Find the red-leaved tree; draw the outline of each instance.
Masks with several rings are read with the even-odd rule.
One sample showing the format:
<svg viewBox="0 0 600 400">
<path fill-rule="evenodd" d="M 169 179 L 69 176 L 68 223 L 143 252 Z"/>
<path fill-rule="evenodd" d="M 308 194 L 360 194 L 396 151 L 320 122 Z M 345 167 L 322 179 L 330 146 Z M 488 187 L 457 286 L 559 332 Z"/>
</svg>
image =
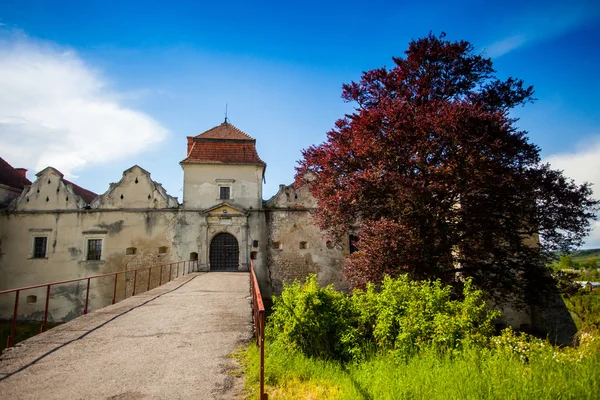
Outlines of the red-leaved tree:
<svg viewBox="0 0 600 400">
<path fill-rule="evenodd" d="M 465 41 L 451 42 L 431 34 L 411 43 L 403 58 L 394 58 L 394 68 L 365 71 L 360 81 L 344 85 L 342 98 L 356 104 L 355 112 L 337 121 L 334 129 L 328 132 L 326 142 L 306 149 L 297 169 L 296 185 L 308 185 L 318 202 L 316 216 L 321 228 L 340 240 L 353 228 L 358 232 L 357 251 L 346 258 L 344 272 L 352 286 L 361 287 L 368 282 L 379 282 L 384 276 L 406 273 L 415 278 L 440 278 L 451 282 L 459 271 L 493 295 L 527 293 L 544 274 L 545 264 L 553 251 L 573 249 L 581 244 L 598 207 L 588 184 L 578 185 L 541 162 L 539 148 L 527 140 L 526 132 L 519 131 L 509 113 L 512 108 L 532 101 L 533 89 L 517 79 L 497 80 L 490 59 L 474 54 L 472 45 Z"/>
</svg>

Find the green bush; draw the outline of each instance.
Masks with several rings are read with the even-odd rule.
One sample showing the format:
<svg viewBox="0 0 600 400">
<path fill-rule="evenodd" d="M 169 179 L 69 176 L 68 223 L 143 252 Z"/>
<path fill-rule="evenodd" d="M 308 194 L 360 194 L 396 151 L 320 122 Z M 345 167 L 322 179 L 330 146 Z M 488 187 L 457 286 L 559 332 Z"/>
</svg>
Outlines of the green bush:
<svg viewBox="0 0 600 400">
<path fill-rule="evenodd" d="M 376 344 L 378 349 L 388 349 L 403 357 L 409 356 L 422 349 L 430 347 L 443 352 L 460 348 L 467 343 L 479 343 L 488 339 L 494 332 L 493 320 L 501 315 L 498 310 L 491 310 L 486 306 L 482 292 L 473 288 L 470 279 L 465 282 L 461 300 L 452 300 L 452 288 L 437 281 L 412 281 L 406 275 L 395 279 L 386 276 L 379 290 L 372 284 L 368 285 L 365 291 L 355 291 L 352 297 L 353 304 L 359 316 L 359 331 L 365 334 L 366 338 Z"/>
<path fill-rule="evenodd" d="M 590 329 L 600 331 L 600 290 L 596 290 L 592 292 L 586 291 L 582 291 L 575 295 L 569 296 L 564 298 L 565 303 L 573 316 L 579 330 L 586 330 Z"/>
<path fill-rule="evenodd" d="M 369 284 L 365 291 L 356 291 L 350 296 L 337 292 L 331 287 L 319 288 L 316 277 L 312 274 L 303 285 L 298 282 L 285 286 L 282 296 L 274 298 L 273 311 L 267 326 L 268 340 L 279 342 L 291 350 L 297 350 L 308 356 L 358 361 L 374 351 L 390 351 L 402 358 L 410 356 L 422 349 L 432 347 L 438 351 L 445 352 L 462 348 L 465 344 L 480 343 L 487 340 L 494 331 L 493 320 L 500 315 L 500 311 L 487 309 L 482 291 L 474 290 L 470 281 L 465 282 L 461 300 L 452 300 L 452 288 L 437 281 L 411 281 L 406 275 L 393 279 L 387 276 L 379 288 Z"/>
<path fill-rule="evenodd" d="M 342 337 L 349 326 L 349 322 L 355 319 L 351 314 L 348 300 L 345 295 L 334 290 L 332 286 L 320 289 L 315 275 L 311 274 L 303 285 L 298 281 L 285 286 L 281 296 L 273 296 L 273 312 L 268 321 L 266 332 L 268 340 L 280 342 L 291 350 L 297 350 L 308 356 L 315 356 L 325 358 L 343 358 L 346 352 L 342 344 Z"/>
</svg>

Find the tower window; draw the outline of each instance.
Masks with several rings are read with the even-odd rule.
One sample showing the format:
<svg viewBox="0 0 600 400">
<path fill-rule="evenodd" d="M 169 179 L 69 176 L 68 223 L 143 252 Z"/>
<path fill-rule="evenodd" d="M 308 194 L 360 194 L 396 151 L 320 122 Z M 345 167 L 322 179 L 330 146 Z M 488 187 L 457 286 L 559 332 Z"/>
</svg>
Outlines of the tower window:
<svg viewBox="0 0 600 400">
<path fill-rule="evenodd" d="M 303 241 L 299 243 L 299 249 L 308 249 L 308 243 L 304 241 Z"/>
<path fill-rule="evenodd" d="M 220 199 L 223 200 L 230 199 L 230 187 L 226 187 L 222 186 L 221 188 L 220 186 Z"/>
</svg>

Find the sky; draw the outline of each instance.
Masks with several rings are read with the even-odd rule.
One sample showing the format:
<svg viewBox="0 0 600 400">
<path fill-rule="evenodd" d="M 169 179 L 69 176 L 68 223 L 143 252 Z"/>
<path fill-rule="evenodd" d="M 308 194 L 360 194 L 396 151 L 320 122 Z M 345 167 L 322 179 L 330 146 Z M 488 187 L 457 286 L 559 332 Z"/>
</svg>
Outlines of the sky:
<svg viewBox="0 0 600 400">
<path fill-rule="evenodd" d="M 445 31 L 449 40 L 467 40 L 475 46 L 475 51 L 491 58 L 499 78 L 518 77 L 535 88 L 536 103 L 514 110 L 518 127 L 529 132 L 529 139 L 540 147 L 543 159 L 578 182 L 593 182 L 600 199 L 600 1 L 439 1 L 417 2 L 391 1 L 270 2 L 266 1 L 191 2 L 125 1 L 52 1 L 0 0 L 0 156 L 13 166 L 28 168 L 28 179 L 47 166 L 54 166 L 72 181 L 100 195 L 121 178 L 123 171 L 136 164 L 147 170 L 174 197 L 183 198 L 183 173 L 179 163 L 186 155 L 186 137 L 197 135 L 224 121 L 226 104 L 229 122 L 256 139 L 259 156 L 268 164 L 263 196 L 266 200 L 277 192 L 279 184 L 291 184 L 302 149 L 323 142 L 336 121 L 355 107 L 341 100 L 341 84 L 359 80 L 363 71 L 393 65 L 392 56 L 401 56 L 411 40 Z M 598 220 L 584 247 L 600 247 L 600 224 Z"/>
</svg>

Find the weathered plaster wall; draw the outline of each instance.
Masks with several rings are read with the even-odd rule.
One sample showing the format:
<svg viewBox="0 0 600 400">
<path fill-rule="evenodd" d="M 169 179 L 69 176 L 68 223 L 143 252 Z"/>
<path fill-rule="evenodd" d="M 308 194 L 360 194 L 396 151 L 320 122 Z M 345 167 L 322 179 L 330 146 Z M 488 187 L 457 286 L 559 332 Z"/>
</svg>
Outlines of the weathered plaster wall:
<svg viewBox="0 0 600 400">
<path fill-rule="evenodd" d="M 210 241 L 218 232 L 230 232 L 237 238 L 240 248 L 240 270 L 247 270 L 253 240 L 257 240 L 265 247 L 267 242 L 262 215 L 258 212 L 247 214 L 228 208 L 229 224 L 222 224 L 223 206 L 210 212 L 175 209 L 106 210 L 98 209 L 71 211 L 27 211 L 0 214 L 0 290 L 49 282 L 72 279 L 175 262 L 189 259 L 192 253 L 198 253 L 200 270 L 209 270 L 208 261 Z M 85 298 L 85 283 L 62 285 L 52 289 L 50 308 L 51 320 L 61 320 L 71 318 L 81 314 Z M 45 288 L 22 293 L 19 309 L 19 319 L 39 319 L 45 302 Z M 114 280 L 111 276 L 92 282 L 90 298 L 90 309 L 96 309 L 109 304 L 112 298 Z M 118 299 L 132 294 L 134 276 L 132 272 L 118 277 L 117 286 Z M 88 238 L 102 239 L 102 256 L 100 261 L 87 261 L 86 256 Z M 33 258 L 33 243 L 36 236 L 47 236 L 47 252 L 45 258 Z M 0 318 L 6 318 L 12 314 L 14 295 L 1 295 L 0 300 Z M 148 272 L 138 272 L 136 285 L 138 293 L 145 290 L 148 280 Z M 259 277 L 266 278 L 263 255 L 255 264 Z M 151 285 L 158 285 L 160 269 L 152 270 Z M 24 299 L 30 295 L 38 296 L 35 304 L 27 304 Z M 167 278 L 169 268 L 165 267 L 163 271 L 163 280 Z M 264 280 L 260 286 L 268 290 Z"/>
<path fill-rule="evenodd" d="M 345 290 L 349 287 L 342 274 L 341 270 L 344 252 L 341 246 L 332 244 L 317 226 L 313 216 L 315 201 L 306 187 L 297 190 L 291 186 L 281 185 L 278 193 L 265 204 L 265 222 L 269 237 L 266 250 L 267 262 L 273 293 L 280 294 L 284 282 L 292 282 L 296 280 L 304 280 L 309 273 L 316 273 L 320 285 L 334 284 L 338 290 Z"/>
<path fill-rule="evenodd" d="M 189 259 L 191 252 L 198 252 L 197 240 L 199 219 L 197 213 L 186 213 L 174 210 L 107 211 L 99 210 L 82 210 L 78 212 L 25 212 L 0 215 L 0 290 L 48 282 L 71 279 Z M 52 296 L 51 309 L 54 319 L 62 319 L 68 316 L 70 311 L 81 309 L 84 298 L 78 290 L 77 285 L 71 284 L 52 289 L 60 295 Z M 112 298 L 113 278 L 101 278 L 104 282 L 96 284 L 91 297 L 93 306 L 103 305 Z M 102 255 L 99 261 L 86 261 L 88 238 L 102 239 Z M 47 252 L 45 258 L 33 258 L 33 241 L 35 236 L 47 236 Z M 34 304 L 21 303 L 19 315 L 25 317 L 43 308 L 43 300 Z M 13 295 L 4 295 L 0 298 L 1 316 L 10 314 Z M 43 288 L 23 295 L 35 295 L 40 299 L 46 299 Z M 123 277 L 119 277 L 118 294 L 124 294 L 126 284 Z M 139 288 L 147 284 L 147 273 L 138 275 Z M 128 254 L 128 249 L 135 248 L 135 254 Z M 127 287 L 130 295 L 132 288 L 130 282 Z M 133 280 L 133 274 L 128 274 L 128 280 Z M 153 271 L 157 280 L 159 272 Z"/>
<path fill-rule="evenodd" d="M 239 207 L 247 209 L 259 209 L 262 204 L 262 183 L 264 166 L 255 165 L 194 164 L 193 164 L 183 164 L 184 174 L 184 200 L 183 207 L 189 209 L 207 209 L 220 202 L 219 197 L 219 186 L 231 186 L 231 198 L 228 202 Z"/>
<path fill-rule="evenodd" d="M 22 191 L 5 185 L 0 184 L 0 207 L 2 207 L 7 206 L 10 202 L 12 200 L 20 195 Z"/>
</svg>

